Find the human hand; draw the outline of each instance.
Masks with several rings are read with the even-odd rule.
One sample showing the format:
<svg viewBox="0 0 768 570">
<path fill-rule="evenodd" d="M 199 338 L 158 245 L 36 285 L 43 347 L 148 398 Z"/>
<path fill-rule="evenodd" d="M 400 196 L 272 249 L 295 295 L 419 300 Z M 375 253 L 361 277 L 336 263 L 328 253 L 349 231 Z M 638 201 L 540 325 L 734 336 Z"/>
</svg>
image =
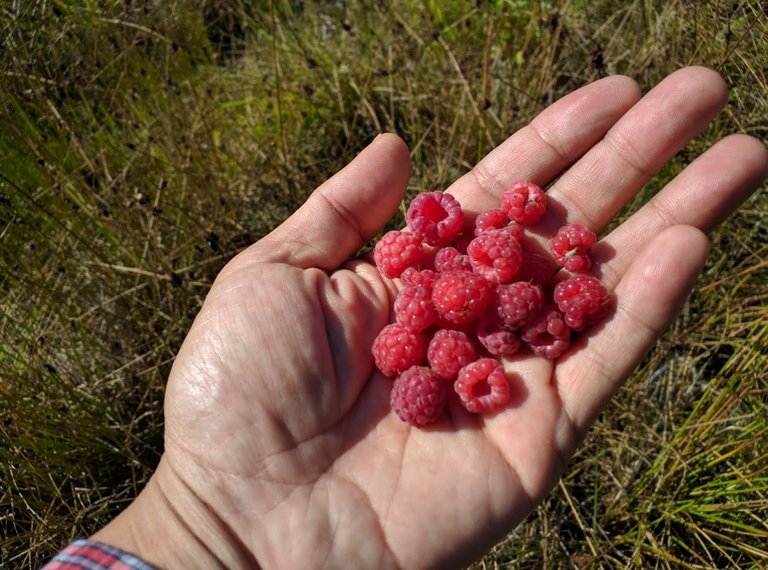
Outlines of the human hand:
<svg viewBox="0 0 768 570">
<path fill-rule="evenodd" d="M 165 452 L 156 473 L 134 504 L 94 537 L 137 554 L 161 567 L 372 568 L 458 568 L 482 554 L 534 509 L 556 482 L 574 450 L 602 408 L 671 321 L 689 293 L 709 251 L 705 233 L 728 216 L 768 176 L 768 153 L 760 142 L 740 134 L 721 140 L 670 182 L 657 196 L 592 248 L 598 276 L 613 294 L 616 311 L 555 362 L 528 355 L 505 363 L 524 385 L 511 406 L 494 416 L 478 417 L 452 402 L 445 417 L 425 431 L 409 427 L 388 410 L 391 381 L 375 371 L 369 347 L 388 319 L 397 286 L 364 260 L 348 260 L 363 243 L 379 232 L 402 200 L 409 174 L 407 149 L 397 136 L 383 135 L 313 194 L 283 225 L 233 259 L 218 276 L 175 361 L 167 387 Z M 493 207 L 511 181 L 527 178 L 548 189 L 549 212 L 535 230 L 543 242 L 563 223 L 580 223 L 599 233 L 649 178 L 724 107 L 727 92 L 721 79 L 709 69 L 688 68 L 675 72 L 642 98 L 636 83 L 625 77 L 607 77 L 564 97 L 503 143 L 449 189 L 470 213 Z"/>
</svg>

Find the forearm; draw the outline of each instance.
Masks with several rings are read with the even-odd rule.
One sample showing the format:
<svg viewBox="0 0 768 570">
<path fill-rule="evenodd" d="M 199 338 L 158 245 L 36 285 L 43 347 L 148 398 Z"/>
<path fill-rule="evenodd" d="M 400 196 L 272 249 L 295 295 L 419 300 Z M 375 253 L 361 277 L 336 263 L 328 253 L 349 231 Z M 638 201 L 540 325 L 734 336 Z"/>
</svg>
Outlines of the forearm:
<svg viewBox="0 0 768 570">
<path fill-rule="evenodd" d="M 140 558 L 158 569 L 189 568 L 253 568 L 259 566 L 254 559 L 239 549 L 225 525 L 216 519 L 209 508 L 201 502 L 177 475 L 164 459 L 147 485 L 133 503 L 105 527 L 93 535 L 92 539 L 115 546 Z"/>
</svg>

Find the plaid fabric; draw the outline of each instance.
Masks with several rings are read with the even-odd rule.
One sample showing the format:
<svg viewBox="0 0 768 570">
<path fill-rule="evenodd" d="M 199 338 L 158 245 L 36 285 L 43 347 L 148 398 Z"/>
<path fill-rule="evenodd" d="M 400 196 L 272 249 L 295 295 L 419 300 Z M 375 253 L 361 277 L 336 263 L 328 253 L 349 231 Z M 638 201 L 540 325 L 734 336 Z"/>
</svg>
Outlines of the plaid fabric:
<svg viewBox="0 0 768 570">
<path fill-rule="evenodd" d="M 41 570 L 154 570 L 154 568 L 138 558 L 115 547 L 96 541 L 80 539 L 73 542 L 51 559 Z"/>
</svg>

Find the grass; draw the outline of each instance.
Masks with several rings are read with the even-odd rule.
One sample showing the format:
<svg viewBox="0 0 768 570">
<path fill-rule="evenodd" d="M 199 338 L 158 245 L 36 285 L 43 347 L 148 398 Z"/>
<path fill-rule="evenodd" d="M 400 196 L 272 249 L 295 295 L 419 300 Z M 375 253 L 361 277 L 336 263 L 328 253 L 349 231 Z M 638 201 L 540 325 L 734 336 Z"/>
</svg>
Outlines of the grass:
<svg viewBox="0 0 768 570">
<path fill-rule="evenodd" d="M 285 218 L 316 185 L 338 169 L 379 131 L 396 131 L 408 142 L 414 167 L 408 194 L 444 187 L 540 110 L 569 91 L 606 74 L 629 73 L 647 90 L 676 67 L 696 63 L 716 68 L 731 86 L 728 108 L 648 185 L 623 217 L 723 135 L 740 131 L 765 139 L 768 128 L 768 31 L 764 3 L 633 0 L 445 2 L 426 0 L 325 2 L 180 0 L 158 3 L 34 0 L 0 3 L 0 402 L 0 566 L 35 568 L 71 538 L 89 534 L 123 508 L 146 482 L 161 453 L 163 387 L 170 364 L 214 276 L 226 260 Z M 602 415 L 558 487 L 534 514 L 474 567 L 478 568 L 757 568 L 768 564 L 768 310 L 764 302 L 768 277 L 767 203 L 763 190 L 712 235 L 712 256 L 685 310 Z"/>
</svg>

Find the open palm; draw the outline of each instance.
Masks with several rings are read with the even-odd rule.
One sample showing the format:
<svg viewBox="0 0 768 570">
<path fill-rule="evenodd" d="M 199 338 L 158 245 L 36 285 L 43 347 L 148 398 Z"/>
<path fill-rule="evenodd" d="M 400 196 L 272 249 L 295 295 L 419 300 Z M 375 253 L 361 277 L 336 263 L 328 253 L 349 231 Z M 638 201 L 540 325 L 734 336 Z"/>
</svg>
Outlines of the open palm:
<svg viewBox="0 0 768 570">
<path fill-rule="evenodd" d="M 529 513 L 553 486 L 591 422 L 677 312 L 701 269 L 709 247 L 704 232 L 726 217 L 765 177 L 768 160 L 763 145 L 743 135 L 726 138 L 689 166 L 638 212 L 603 238 L 594 251 L 597 273 L 615 297 L 615 312 L 554 363 L 527 353 L 505 362 L 513 386 L 513 402 L 500 413 L 486 417 L 469 414 L 454 400 L 444 418 L 426 430 L 410 428 L 389 411 L 390 380 L 375 371 L 369 349 L 375 336 L 388 321 L 397 284 L 381 276 L 369 262 L 348 258 L 383 227 L 402 199 L 409 174 L 407 148 L 395 135 L 381 136 L 343 170 L 315 191 L 303 207 L 272 233 L 232 260 L 218 277 L 175 362 L 166 395 L 166 452 L 146 493 L 167 506 L 193 547 L 163 560 L 154 546 L 157 564 L 282 568 L 458 568 L 480 555 Z M 647 180 L 722 108 L 726 94 L 722 81 L 712 71 L 689 67 L 672 75 L 641 99 L 636 83 L 622 76 L 603 79 L 565 97 L 503 143 L 449 189 L 471 213 L 495 206 L 503 189 L 522 177 L 548 187 L 549 212 L 536 231 L 543 244 L 562 223 L 582 223 L 598 233 Z"/>
</svg>

